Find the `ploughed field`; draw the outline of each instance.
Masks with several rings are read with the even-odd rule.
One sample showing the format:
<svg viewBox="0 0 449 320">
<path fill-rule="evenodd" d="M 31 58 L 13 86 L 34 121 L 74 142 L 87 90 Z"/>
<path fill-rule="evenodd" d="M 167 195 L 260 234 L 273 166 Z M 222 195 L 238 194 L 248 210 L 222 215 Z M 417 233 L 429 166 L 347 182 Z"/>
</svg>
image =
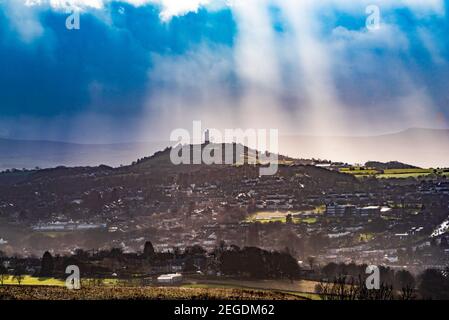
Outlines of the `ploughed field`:
<svg viewBox="0 0 449 320">
<path fill-rule="evenodd" d="M 6 286 L 0 286 L 0 300 L 118 300 L 191 300 L 264 300 L 302 300 L 305 298 L 283 292 L 259 290 L 224 288 L 191 288 L 169 287 L 85 287 L 80 290 L 69 290 L 63 287 L 49 286 L 29 286 L 10 285 Z"/>
</svg>

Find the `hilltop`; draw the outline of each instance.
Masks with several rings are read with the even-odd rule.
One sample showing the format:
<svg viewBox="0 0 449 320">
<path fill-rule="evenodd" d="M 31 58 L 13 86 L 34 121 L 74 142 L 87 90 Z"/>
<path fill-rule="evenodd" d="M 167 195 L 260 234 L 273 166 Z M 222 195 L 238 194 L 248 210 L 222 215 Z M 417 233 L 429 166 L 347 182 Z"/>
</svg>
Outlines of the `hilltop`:
<svg viewBox="0 0 449 320">
<path fill-rule="evenodd" d="M 212 143 L 197 145 L 186 145 L 174 147 L 168 147 L 162 151 L 158 151 L 151 156 L 142 158 L 132 163 L 130 168 L 135 169 L 148 169 L 154 167 L 174 167 L 171 158 L 171 154 L 179 156 L 186 155 L 182 164 L 197 165 L 206 165 L 204 156 L 209 155 L 216 160 L 216 165 L 239 165 L 246 164 L 265 165 L 270 154 L 269 153 L 263 154 L 257 150 L 248 147 L 241 144 L 231 143 L 222 143 L 218 144 Z M 307 164 L 308 162 L 278 154 L 272 154 L 273 158 L 277 164 Z M 199 160 L 193 160 L 195 155 Z M 218 149 L 219 154 L 214 155 Z"/>
<path fill-rule="evenodd" d="M 418 167 L 414 166 L 400 162 L 396 161 L 383 162 L 375 161 L 369 161 L 365 163 L 365 167 L 371 168 L 379 170 L 398 169 L 421 169 Z"/>
</svg>

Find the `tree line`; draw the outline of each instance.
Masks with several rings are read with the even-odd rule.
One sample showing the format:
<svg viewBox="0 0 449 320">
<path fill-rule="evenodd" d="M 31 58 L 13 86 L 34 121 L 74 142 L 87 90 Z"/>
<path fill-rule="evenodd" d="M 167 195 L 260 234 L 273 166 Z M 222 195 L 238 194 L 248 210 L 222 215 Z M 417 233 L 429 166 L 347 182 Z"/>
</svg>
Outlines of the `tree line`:
<svg viewBox="0 0 449 320">
<path fill-rule="evenodd" d="M 45 252 L 40 260 L 29 258 L 16 258 L 0 257 L 0 281 L 1 275 L 22 274 L 29 274 L 40 277 L 52 277 L 64 279 L 65 275 L 65 268 L 69 265 L 76 265 L 80 268 L 82 275 L 90 277 L 109 277 L 113 275 L 120 278 L 129 278 L 137 275 L 142 277 L 157 273 L 165 273 L 175 271 L 181 271 L 185 273 L 199 273 L 211 275 L 218 275 L 260 279 L 281 279 L 285 278 L 292 279 L 299 277 L 300 269 L 297 261 L 287 252 L 269 251 L 254 247 L 248 247 L 240 248 L 236 246 L 228 246 L 223 242 L 213 250 L 208 252 L 200 246 L 187 247 L 183 250 L 175 248 L 169 251 L 157 252 L 150 241 L 146 241 L 142 252 L 134 253 L 126 253 L 120 248 L 114 248 L 106 250 L 90 251 L 79 249 L 70 255 L 52 255 L 49 251 Z M 7 269 L 2 262 L 9 261 L 10 265 Z M 31 268 L 40 262 L 39 267 L 35 270 Z"/>
<path fill-rule="evenodd" d="M 449 300 L 449 266 L 445 270 L 431 269 L 427 269 L 415 276 L 407 270 L 393 270 L 391 267 L 379 266 L 380 284 L 380 288 L 376 290 L 367 290 L 365 283 L 368 276 L 365 272 L 367 265 L 357 265 L 353 263 L 348 264 L 331 262 L 320 269 L 321 282 L 316 286 L 315 291 L 321 295 L 323 299 L 332 299 L 345 300 L 360 299 L 364 300 L 368 299 L 377 300 L 404 299 L 402 300 L 421 299 Z"/>
</svg>

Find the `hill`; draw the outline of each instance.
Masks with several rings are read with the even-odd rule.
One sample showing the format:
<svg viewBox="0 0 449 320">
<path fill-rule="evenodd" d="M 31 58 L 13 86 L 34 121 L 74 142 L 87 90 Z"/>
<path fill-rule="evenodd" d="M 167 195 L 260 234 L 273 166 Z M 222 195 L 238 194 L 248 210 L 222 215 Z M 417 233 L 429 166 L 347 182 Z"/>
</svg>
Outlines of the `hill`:
<svg viewBox="0 0 449 320">
<path fill-rule="evenodd" d="M 386 162 L 386 163 L 375 161 L 370 161 L 365 163 L 365 167 L 371 168 L 379 170 L 400 169 L 419 169 L 421 168 L 396 161 L 394 161 Z"/>
</svg>

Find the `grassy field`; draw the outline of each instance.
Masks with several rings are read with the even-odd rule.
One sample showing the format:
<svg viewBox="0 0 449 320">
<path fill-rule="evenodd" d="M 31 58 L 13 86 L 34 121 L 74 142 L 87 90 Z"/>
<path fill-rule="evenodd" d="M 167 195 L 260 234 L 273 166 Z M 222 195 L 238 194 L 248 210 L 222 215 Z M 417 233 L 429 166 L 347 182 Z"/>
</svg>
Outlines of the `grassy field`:
<svg viewBox="0 0 449 320">
<path fill-rule="evenodd" d="M 374 234 L 372 233 L 363 233 L 359 235 L 358 238 L 359 241 L 357 242 L 368 242 L 372 240 L 373 240 L 374 236 Z"/>
<path fill-rule="evenodd" d="M 126 300 L 215 300 L 219 299 L 230 300 L 305 300 L 305 298 L 294 294 L 261 290 L 242 289 L 230 288 L 212 288 L 166 287 L 85 287 L 80 290 L 69 290 L 63 287 L 43 286 L 0 286 L 0 300 L 119 300 L 117 299 Z"/>
<path fill-rule="evenodd" d="M 22 286 L 52 286 L 65 287 L 65 280 L 50 278 L 32 277 L 34 276 L 25 275 L 20 284 Z M 89 285 L 93 283 L 100 283 L 104 286 L 114 286 L 119 284 L 119 279 L 97 279 L 95 280 L 86 278 L 88 279 L 82 279 L 82 284 Z M 18 285 L 18 281 L 10 275 L 6 276 L 3 282 L 3 285 Z"/>
<path fill-rule="evenodd" d="M 286 223 L 286 218 L 273 218 L 269 219 L 251 219 L 246 221 L 252 222 L 267 223 L 278 222 L 282 223 Z M 317 222 L 317 218 L 316 218 L 310 217 L 312 218 L 292 218 L 293 223 L 297 224 L 304 223 L 309 224 L 313 224 Z"/>
<path fill-rule="evenodd" d="M 394 178 L 398 179 L 411 178 L 415 178 L 428 176 L 432 173 L 414 172 L 416 173 L 402 173 L 386 174 L 382 174 L 376 175 L 377 178 L 386 179 L 394 179 Z"/>
<path fill-rule="evenodd" d="M 449 177 L 449 173 L 444 170 L 424 169 L 419 168 L 413 169 L 393 169 L 379 170 L 367 168 L 354 167 L 350 168 L 341 168 L 339 172 L 353 175 L 360 178 L 373 176 L 374 177 L 384 179 L 390 179 L 397 178 L 399 179 L 424 177 L 433 174 Z"/>
<path fill-rule="evenodd" d="M 253 222 L 266 223 L 275 222 L 286 223 L 287 217 L 288 214 L 292 214 L 292 219 L 293 223 L 298 224 L 303 223 L 308 224 L 312 224 L 317 222 L 315 215 L 321 214 L 322 207 L 319 207 L 312 211 L 303 211 L 305 212 L 300 211 L 296 212 L 284 211 L 261 211 L 251 215 L 244 220 L 247 222 Z"/>
<path fill-rule="evenodd" d="M 21 281 L 21 285 L 26 286 L 65 286 L 65 281 L 53 278 L 39 278 L 30 276 L 26 275 L 28 276 L 24 276 L 23 280 Z M 18 281 L 11 276 L 9 276 L 4 279 L 3 285 L 18 285 Z"/>
</svg>

